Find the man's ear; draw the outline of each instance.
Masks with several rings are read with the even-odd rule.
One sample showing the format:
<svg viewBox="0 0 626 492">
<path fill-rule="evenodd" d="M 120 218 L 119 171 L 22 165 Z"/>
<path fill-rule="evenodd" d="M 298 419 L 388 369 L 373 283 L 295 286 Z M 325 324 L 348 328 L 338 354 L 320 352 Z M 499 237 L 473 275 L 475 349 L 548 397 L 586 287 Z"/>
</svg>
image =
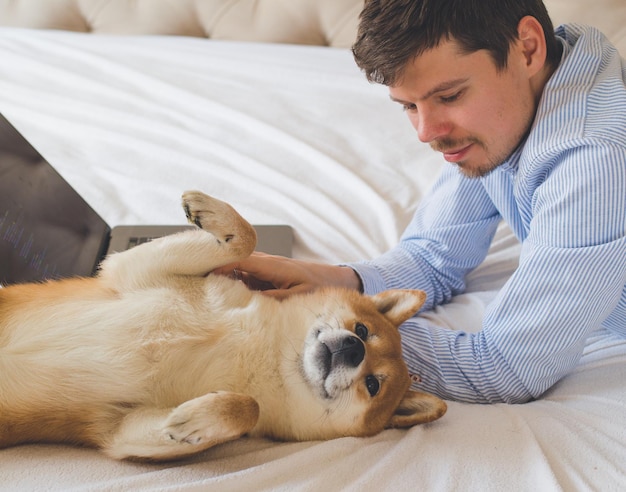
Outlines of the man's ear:
<svg viewBox="0 0 626 492">
<path fill-rule="evenodd" d="M 394 289 L 385 291 L 370 297 L 374 302 L 379 312 L 389 319 L 394 325 L 398 326 L 405 321 L 417 313 L 420 308 L 426 300 L 426 296 L 425 292 L 418 290 L 408 290 Z"/>
<path fill-rule="evenodd" d="M 547 48 L 544 30 L 539 22 L 535 17 L 529 16 L 524 16 L 518 24 L 518 39 L 517 46 L 521 53 L 524 57 L 529 76 L 533 76 L 545 67 L 547 56 Z"/>
<path fill-rule="evenodd" d="M 446 413 L 447 407 L 446 403 L 437 397 L 429 394 L 412 390 L 408 390 L 386 427 L 389 428 L 404 428 L 433 421 L 438 419 Z"/>
</svg>

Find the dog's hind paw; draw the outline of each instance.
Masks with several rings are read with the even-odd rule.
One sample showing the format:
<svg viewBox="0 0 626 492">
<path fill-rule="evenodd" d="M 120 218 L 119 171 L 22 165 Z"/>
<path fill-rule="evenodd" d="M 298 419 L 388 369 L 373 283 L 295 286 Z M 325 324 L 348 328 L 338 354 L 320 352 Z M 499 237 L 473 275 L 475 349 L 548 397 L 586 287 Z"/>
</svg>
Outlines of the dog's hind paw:
<svg viewBox="0 0 626 492">
<path fill-rule="evenodd" d="M 259 410 L 257 402 L 252 398 L 246 395 L 226 392 L 217 392 L 208 394 L 183 403 L 172 411 L 166 421 L 162 433 L 166 438 L 181 443 L 186 443 L 194 445 L 207 444 L 215 444 L 238 438 L 252 429 L 258 420 Z"/>
</svg>

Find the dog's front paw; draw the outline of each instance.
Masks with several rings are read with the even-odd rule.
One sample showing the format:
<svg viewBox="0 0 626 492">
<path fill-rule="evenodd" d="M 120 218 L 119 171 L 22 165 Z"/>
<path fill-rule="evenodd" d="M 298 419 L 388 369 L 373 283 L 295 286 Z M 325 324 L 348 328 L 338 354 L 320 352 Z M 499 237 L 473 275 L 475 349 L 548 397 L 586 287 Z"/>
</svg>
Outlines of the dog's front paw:
<svg viewBox="0 0 626 492">
<path fill-rule="evenodd" d="M 235 210 L 231 206 L 224 202 L 198 191 L 186 191 L 182 196 L 182 204 L 188 221 L 207 231 L 212 232 L 224 233 L 219 227 L 221 222 L 225 223 L 243 220 Z"/>
<path fill-rule="evenodd" d="M 210 443 L 215 444 L 235 439 L 248 432 L 255 426 L 259 415 L 259 408 L 257 402 L 252 398 L 246 395 L 226 392 L 218 392 L 209 394 L 188 401 L 175 408 L 167 418 L 162 432 L 164 436 L 177 442 L 197 445 Z"/>
<path fill-rule="evenodd" d="M 229 204 L 198 191 L 186 191 L 182 197 L 182 204 L 188 221 L 211 233 L 223 244 L 230 244 L 237 248 L 250 254 L 256 245 L 256 234 L 254 228 Z"/>
</svg>

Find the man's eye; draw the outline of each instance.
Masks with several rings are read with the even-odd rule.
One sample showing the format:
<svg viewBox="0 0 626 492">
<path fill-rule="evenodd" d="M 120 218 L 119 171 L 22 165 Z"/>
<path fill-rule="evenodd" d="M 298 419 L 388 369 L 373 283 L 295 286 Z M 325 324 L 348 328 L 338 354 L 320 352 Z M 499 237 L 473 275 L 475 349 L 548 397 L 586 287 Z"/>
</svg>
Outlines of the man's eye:
<svg viewBox="0 0 626 492">
<path fill-rule="evenodd" d="M 402 105 L 403 111 L 416 111 L 417 108 L 415 104 L 409 103 L 408 104 L 404 104 Z"/>
<path fill-rule="evenodd" d="M 456 93 L 448 96 L 441 96 L 440 98 L 441 102 L 446 103 L 451 103 L 456 101 L 461 97 L 462 93 L 462 91 L 460 91 Z"/>
</svg>

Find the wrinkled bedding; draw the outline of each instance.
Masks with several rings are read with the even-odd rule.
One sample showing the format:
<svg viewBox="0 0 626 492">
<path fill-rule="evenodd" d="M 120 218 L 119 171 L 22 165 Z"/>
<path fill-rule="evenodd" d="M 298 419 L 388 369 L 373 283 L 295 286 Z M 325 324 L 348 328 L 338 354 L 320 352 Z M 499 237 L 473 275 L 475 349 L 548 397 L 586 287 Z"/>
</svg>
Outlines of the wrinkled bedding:
<svg viewBox="0 0 626 492">
<path fill-rule="evenodd" d="M 184 224 L 178 198 L 184 189 L 197 188 L 230 202 L 254 224 L 290 224 L 295 231 L 294 257 L 332 262 L 366 259 L 382 253 L 397 241 L 411 214 L 445 162 L 417 139 L 401 110 L 390 102 L 385 88 L 368 84 L 353 63 L 349 50 L 316 47 L 225 42 L 177 37 L 124 37 L 0 28 L 0 112 L 6 115 L 109 224 Z M 440 421 L 407 430 L 389 430 L 368 439 L 343 438 L 325 442 L 281 443 L 248 438 L 216 447 L 186 461 L 156 465 L 113 461 L 93 450 L 51 445 L 30 445 L 0 450 L 0 490 L 134 490 L 316 490 L 533 490 L 625 490 L 626 479 L 626 341 L 600 333 L 591 338 L 579 367 L 539 400 L 525 405 L 472 405 L 449 402 L 449 412 Z M 506 226 L 501 226 L 485 263 L 469 278 L 467 293 L 426 315 L 446 327 L 470 316 L 479 330 L 482 311 L 516 267 L 519 245 Z"/>
</svg>

